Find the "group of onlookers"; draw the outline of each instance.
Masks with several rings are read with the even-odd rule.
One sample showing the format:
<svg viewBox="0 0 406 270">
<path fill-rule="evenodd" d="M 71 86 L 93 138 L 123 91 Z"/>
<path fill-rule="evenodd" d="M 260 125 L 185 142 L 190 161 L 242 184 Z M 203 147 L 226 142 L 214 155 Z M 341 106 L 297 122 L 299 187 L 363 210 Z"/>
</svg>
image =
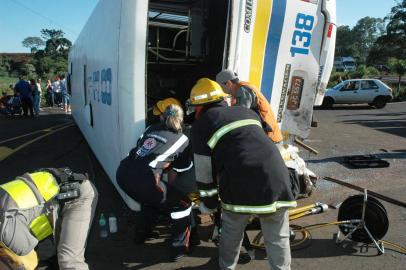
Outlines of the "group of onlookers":
<svg viewBox="0 0 406 270">
<path fill-rule="evenodd" d="M 18 82 L 14 86 L 10 84 L 10 88 L 14 91 L 14 98 L 19 99 L 25 117 L 28 117 L 28 111 L 31 117 L 38 116 L 40 111 L 41 103 L 41 97 L 43 93 L 41 85 L 41 79 L 31 79 L 28 81 L 23 77 L 25 76 L 20 76 Z M 67 91 L 66 82 L 64 76 L 57 76 L 54 82 L 51 83 L 51 80 L 47 80 L 46 85 L 46 90 L 45 95 L 46 101 L 46 105 L 52 107 L 56 106 L 60 107 L 64 109 L 65 113 L 70 113 L 69 95 Z"/>
<path fill-rule="evenodd" d="M 60 106 L 64 109 L 65 113 L 69 113 L 71 112 L 70 107 L 70 99 L 69 94 L 67 90 L 66 80 L 62 74 L 61 76 L 57 76 L 54 81 L 55 82 L 51 82 L 51 80 L 47 80 L 46 85 L 46 95 L 47 105 L 51 107 L 56 106 Z"/>
</svg>

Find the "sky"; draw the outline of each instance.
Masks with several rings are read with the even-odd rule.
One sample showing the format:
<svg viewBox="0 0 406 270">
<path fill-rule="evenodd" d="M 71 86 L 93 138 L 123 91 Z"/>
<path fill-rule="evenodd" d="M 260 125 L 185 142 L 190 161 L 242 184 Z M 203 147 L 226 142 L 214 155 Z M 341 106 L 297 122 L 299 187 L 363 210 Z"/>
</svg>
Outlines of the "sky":
<svg viewBox="0 0 406 270">
<path fill-rule="evenodd" d="M 33 36 L 40 36 L 40 30 L 45 28 L 50 29 L 62 29 L 65 33 L 65 37 L 73 42 L 76 39 L 98 1 L 99 0 L 0 0 L 0 52 L 30 52 L 29 48 L 23 47 L 21 43 L 26 37 Z M 336 0 L 337 4 L 337 25 L 345 25 L 354 26 L 358 20 L 366 16 L 384 18 L 390 11 L 391 7 L 396 5 L 396 0 Z M 138 1 L 136 0 L 125 0 L 128 1 Z"/>
</svg>

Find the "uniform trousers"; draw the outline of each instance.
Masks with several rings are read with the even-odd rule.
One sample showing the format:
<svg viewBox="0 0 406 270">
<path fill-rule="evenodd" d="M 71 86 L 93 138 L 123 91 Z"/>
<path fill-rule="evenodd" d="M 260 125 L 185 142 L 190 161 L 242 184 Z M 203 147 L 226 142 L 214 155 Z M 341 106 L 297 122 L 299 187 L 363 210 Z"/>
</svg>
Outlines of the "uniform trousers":
<svg viewBox="0 0 406 270">
<path fill-rule="evenodd" d="M 57 222 L 57 231 L 56 235 L 57 245 L 57 253 L 59 268 L 62 270 L 89 270 L 88 266 L 85 262 L 84 254 L 85 252 L 86 242 L 93 218 L 96 207 L 98 196 L 96 189 L 90 181 L 86 180 L 81 183 L 80 187 L 81 197 L 65 203 L 60 214 L 60 217 Z"/>
<path fill-rule="evenodd" d="M 272 270 L 290 270 L 291 259 L 289 235 L 289 220 L 287 208 L 282 208 L 271 214 L 263 214 L 259 215 L 264 241 L 269 263 Z M 223 211 L 222 216 L 222 229 L 219 248 L 219 265 L 222 270 L 235 269 L 237 264 L 242 243 L 245 229 L 252 214 L 244 214 L 227 211 Z"/>
<path fill-rule="evenodd" d="M 157 222 L 160 211 L 163 211 L 170 214 L 171 220 L 171 242 L 172 248 L 185 252 L 189 251 L 189 239 L 191 231 L 191 223 L 192 219 L 191 212 L 192 209 L 190 200 L 181 192 L 172 186 L 167 184 L 163 184 L 167 187 L 165 192 L 166 196 L 165 200 L 160 203 L 143 203 L 143 201 L 135 197 L 142 205 L 141 207 L 141 211 L 138 215 L 136 229 L 136 233 L 148 233 L 153 229 Z M 151 194 L 159 191 L 150 191 L 150 198 L 155 196 Z"/>
</svg>

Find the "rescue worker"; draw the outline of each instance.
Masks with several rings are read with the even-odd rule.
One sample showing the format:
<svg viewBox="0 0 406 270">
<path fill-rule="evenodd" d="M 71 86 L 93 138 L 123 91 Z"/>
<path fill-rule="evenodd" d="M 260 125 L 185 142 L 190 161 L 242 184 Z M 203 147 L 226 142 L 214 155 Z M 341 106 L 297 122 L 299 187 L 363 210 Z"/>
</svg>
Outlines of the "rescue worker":
<svg viewBox="0 0 406 270">
<path fill-rule="evenodd" d="M 240 81 L 237 74 L 230 70 L 223 70 L 216 75 L 216 82 L 221 86 L 225 93 L 230 94 L 233 98 L 232 105 L 242 106 L 253 110 L 260 116 L 262 125 L 265 131 L 274 143 L 278 143 L 282 141 L 283 137 L 271 107 L 269 103 L 260 91 L 253 85 L 247 82 Z"/>
<path fill-rule="evenodd" d="M 196 178 L 202 201 L 199 208 L 205 213 L 210 213 L 217 207 L 218 199 L 217 192 L 221 201 L 222 215 L 222 229 L 219 248 L 219 264 L 221 269 L 234 269 L 237 263 L 246 225 L 252 215 L 258 215 L 260 220 L 269 262 L 273 270 L 284 269 L 290 269 L 291 259 L 289 241 L 289 222 L 287 208 L 296 207 L 296 203 L 292 194 L 288 170 L 276 146 L 263 131 L 259 116 L 251 110 L 240 106 L 229 107 L 224 100 L 226 95 L 219 84 L 207 78 L 201 78 L 192 88 L 189 102 L 195 106 L 195 120 L 192 130 L 192 139 L 194 155 Z"/>
<path fill-rule="evenodd" d="M 96 207 L 98 194 L 94 186 L 85 175 L 72 173 L 69 168 L 58 169 L 48 168 L 31 173 L 27 173 L 11 181 L 0 186 L 0 252 L 3 264 L 8 264 L 9 269 L 35 269 L 38 263 L 38 259 L 34 247 L 41 251 L 41 244 L 53 236 L 53 241 L 47 243 L 55 243 L 59 270 L 70 269 L 85 270 L 89 269 L 84 257 L 86 241 Z M 52 256 L 55 252 L 47 250 Z M 42 260 L 41 252 L 37 251 Z"/>
<path fill-rule="evenodd" d="M 142 243 L 152 235 L 152 229 L 156 222 L 160 209 L 167 210 L 170 214 L 172 222 L 171 233 L 171 260 L 176 261 L 185 255 L 190 251 L 189 241 L 191 226 L 191 201 L 184 193 L 175 188 L 173 184 L 178 174 L 192 169 L 193 164 L 190 159 L 190 154 L 186 150 L 190 140 L 182 133 L 183 115 L 183 109 L 175 104 L 170 104 L 160 116 L 162 122 L 149 126 L 139 140 L 136 147 L 130 151 L 129 155 L 121 161 L 116 175 L 118 184 L 128 195 L 141 204 L 141 210 L 136 227 L 136 243 Z M 163 178 L 164 172 L 168 174 L 167 181 Z"/>
</svg>

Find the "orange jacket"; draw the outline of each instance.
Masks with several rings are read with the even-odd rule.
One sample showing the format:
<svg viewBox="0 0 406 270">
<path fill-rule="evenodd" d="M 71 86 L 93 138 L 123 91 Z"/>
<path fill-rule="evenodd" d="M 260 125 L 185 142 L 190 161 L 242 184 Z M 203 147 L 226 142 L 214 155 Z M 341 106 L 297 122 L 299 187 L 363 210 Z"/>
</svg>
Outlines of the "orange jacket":
<svg viewBox="0 0 406 270">
<path fill-rule="evenodd" d="M 280 142 L 284 139 L 283 138 L 282 134 L 271 107 L 270 104 L 264 96 L 256 87 L 246 82 L 239 81 L 239 87 L 243 86 L 250 89 L 255 94 L 256 98 L 258 112 L 263 121 L 267 124 L 272 128 L 272 132 L 267 132 L 268 137 L 270 137 L 272 141 L 276 143 Z"/>
</svg>

